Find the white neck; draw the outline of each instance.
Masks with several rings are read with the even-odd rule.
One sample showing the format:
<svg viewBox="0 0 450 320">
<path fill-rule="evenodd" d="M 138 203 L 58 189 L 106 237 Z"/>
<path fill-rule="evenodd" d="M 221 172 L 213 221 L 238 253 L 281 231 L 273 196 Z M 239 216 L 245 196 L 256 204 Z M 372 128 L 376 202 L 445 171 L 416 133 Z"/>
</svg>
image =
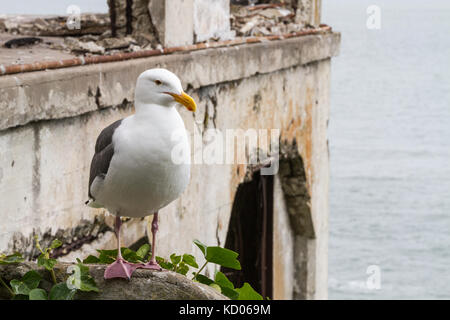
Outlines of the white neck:
<svg viewBox="0 0 450 320">
<path fill-rule="evenodd" d="M 172 105 L 172 107 L 163 106 L 156 104 L 147 104 L 136 101 L 135 104 L 135 113 L 137 118 L 156 117 L 159 115 L 164 116 L 166 116 L 174 111 L 175 109 Z"/>
</svg>

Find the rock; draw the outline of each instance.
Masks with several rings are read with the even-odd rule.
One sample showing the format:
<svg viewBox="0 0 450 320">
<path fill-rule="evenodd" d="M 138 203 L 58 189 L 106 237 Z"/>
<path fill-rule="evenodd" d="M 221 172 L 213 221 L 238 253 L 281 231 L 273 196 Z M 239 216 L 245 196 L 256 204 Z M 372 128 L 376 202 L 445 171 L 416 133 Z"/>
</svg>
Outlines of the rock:
<svg viewBox="0 0 450 320">
<path fill-rule="evenodd" d="M 130 47 L 130 45 L 136 45 L 137 43 L 135 39 L 131 37 L 127 36 L 128 37 L 119 38 L 115 38 L 109 37 L 111 38 L 105 38 L 96 43 L 103 47 L 107 50 L 118 49 L 124 49 Z"/>
<path fill-rule="evenodd" d="M 258 14 L 263 16 L 269 19 L 275 19 L 283 17 L 285 17 L 292 14 L 293 13 L 289 10 L 280 8 L 267 8 L 269 9 L 261 10 Z"/>
<path fill-rule="evenodd" d="M 75 38 L 70 37 L 66 37 L 64 40 L 64 44 L 72 51 L 76 53 L 87 53 L 98 54 L 102 54 L 105 52 L 105 48 L 96 44 L 94 41 L 83 42 Z"/>
<path fill-rule="evenodd" d="M 96 282 L 100 292 L 77 292 L 75 299 L 90 300 L 227 300 L 228 298 L 224 296 L 211 287 L 195 282 L 180 274 L 169 271 L 156 271 L 140 269 L 135 271 L 130 281 L 123 279 L 116 279 L 104 280 L 103 276 L 106 266 L 104 265 L 88 265 L 92 276 Z M 21 278 L 27 272 L 31 270 L 35 270 L 39 272 L 43 278 L 41 286 L 48 290 L 52 285 L 50 275 L 48 271 L 39 267 L 33 262 L 28 262 L 15 265 L 0 265 L 0 276 L 7 284 L 13 279 Z M 67 268 L 72 264 L 60 263 L 55 268 L 55 273 L 58 281 L 63 281 L 67 276 Z M 3 286 L 0 286 L 0 299 L 9 299 L 9 294 Z"/>
<path fill-rule="evenodd" d="M 254 6 L 246 6 L 232 5 L 231 8 L 232 15 L 231 20 L 231 26 L 238 36 L 257 36 L 280 35 L 287 33 L 297 32 L 303 29 L 305 25 L 297 22 L 293 7 L 288 3 L 284 5 L 271 3 L 267 4 L 262 4 Z"/>
<path fill-rule="evenodd" d="M 67 16 L 45 16 L 41 17 L 37 16 L 23 16 L 19 15 L 2 18 L 0 29 L 9 33 L 18 34 L 44 36 L 79 36 L 87 34 L 91 34 L 100 35 L 110 28 L 110 22 L 108 14 L 81 14 L 79 18 L 80 24 L 80 29 L 69 29 L 67 26 Z"/>
<path fill-rule="evenodd" d="M 11 39 L 6 42 L 5 42 L 4 46 L 8 48 L 15 48 L 25 46 L 31 46 L 35 44 L 40 43 L 43 41 L 41 38 L 33 37 L 21 37 L 19 38 L 15 38 Z"/>
</svg>

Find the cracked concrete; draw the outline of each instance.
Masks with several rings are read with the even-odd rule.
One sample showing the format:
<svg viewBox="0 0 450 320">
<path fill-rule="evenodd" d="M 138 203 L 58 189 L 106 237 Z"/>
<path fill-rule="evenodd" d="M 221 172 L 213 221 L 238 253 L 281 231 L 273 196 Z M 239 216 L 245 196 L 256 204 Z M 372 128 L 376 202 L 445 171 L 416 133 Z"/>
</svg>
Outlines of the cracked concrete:
<svg viewBox="0 0 450 320">
<path fill-rule="evenodd" d="M 70 262 L 77 257 L 84 257 L 99 248 L 108 249 L 115 247 L 114 235 L 107 227 L 112 217 L 100 218 L 105 212 L 85 206 L 89 166 L 97 135 L 108 124 L 133 113 L 133 98 L 135 81 L 140 72 L 153 67 L 165 67 L 179 75 L 186 89 L 198 103 L 198 111 L 194 114 L 180 108 L 180 113 L 191 135 L 200 126 L 219 129 L 280 129 L 282 145 L 294 145 L 303 162 L 304 173 L 299 180 L 289 180 L 289 175 L 280 175 L 280 193 L 297 198 L 297 191 L 303 191 L 302 203 L 296 206 L 279 199 L 280 225 L 289 226 L 292 237 L 280 237 L 287 250 L 294 250 L 298 258 L 289 262 L 292 270 L 280 269 L 281 279 L 295 269 L 304 283 L 295 284 L 299 289 L 292 289 L 292 284 L 285 283 L 274 298 L 292 297 L 326 298 L 327 272 L 328 158 L 326 128 L 328 118 L 330 58 L 338 53 L 339 34 L 330 33 L 278 41 L 138 59 L 127 61 L 5 76 L 0 77 L 0 93 L 4 99 L 0 101 L 0 218 L 3 223 L 0 230 L 0 251 L 23 250 L 28 258 L 35 256 L 30 239 L 36 232 L 46 241 L 55 236 L 64 238 L 63 259 Z M 191 181 L 184 195 L 161 211 L 158 255 L 167 257 L 172 253 L 192 253 L 202 262 L 202 256 L 191 240 L 198 239 L 210 245 L 224 243 L 232 204 L 237 187 L 246 177 L 247 165 L 197 164 L 191 166 Z M 123 245 L 131 245 L 146 236 L 147 220 L 133 219 L 124 224 Z M 307 195 L 309 208 L 303 207 Z M 206 272 L 213 274 L 212 264 Z"/>
</svg>

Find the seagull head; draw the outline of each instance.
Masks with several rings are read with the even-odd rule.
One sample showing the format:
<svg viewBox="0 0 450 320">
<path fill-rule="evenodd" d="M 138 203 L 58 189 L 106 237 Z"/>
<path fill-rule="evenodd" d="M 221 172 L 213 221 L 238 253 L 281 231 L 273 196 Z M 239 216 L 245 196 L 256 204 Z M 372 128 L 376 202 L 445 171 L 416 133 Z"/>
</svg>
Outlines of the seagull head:
<svg viewBox="0 0 450 320">
<path fill-rule="evenodd" d="M 135 96 L 136 102 L 144 104 L 155 104 L 168 107 L 171 107 L 178 103 L 184 106 L 191 111 L 196 111 L 196 104 L 192 97 L 188 95 L 183 91 L 180 79 L 173 73 L 165 69 L 156 68 L 154 69 L 150 69 L 141 73 L 137 80 Z"/>
</svg>

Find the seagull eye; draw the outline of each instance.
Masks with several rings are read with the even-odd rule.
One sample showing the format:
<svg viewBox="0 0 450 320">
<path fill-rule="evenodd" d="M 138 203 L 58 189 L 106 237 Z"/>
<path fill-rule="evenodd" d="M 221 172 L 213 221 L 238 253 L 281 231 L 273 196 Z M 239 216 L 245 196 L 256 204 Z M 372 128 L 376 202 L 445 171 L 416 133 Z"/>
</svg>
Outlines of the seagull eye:
<svg viewBox="0 0 450 320">
<path fill-rule="evenodd" d="M 162 84 L 162 82 L 160 80 L 156 80 L 154 81 L 157 86 L 158 84 L 158 86 Z"/>
</svg>

